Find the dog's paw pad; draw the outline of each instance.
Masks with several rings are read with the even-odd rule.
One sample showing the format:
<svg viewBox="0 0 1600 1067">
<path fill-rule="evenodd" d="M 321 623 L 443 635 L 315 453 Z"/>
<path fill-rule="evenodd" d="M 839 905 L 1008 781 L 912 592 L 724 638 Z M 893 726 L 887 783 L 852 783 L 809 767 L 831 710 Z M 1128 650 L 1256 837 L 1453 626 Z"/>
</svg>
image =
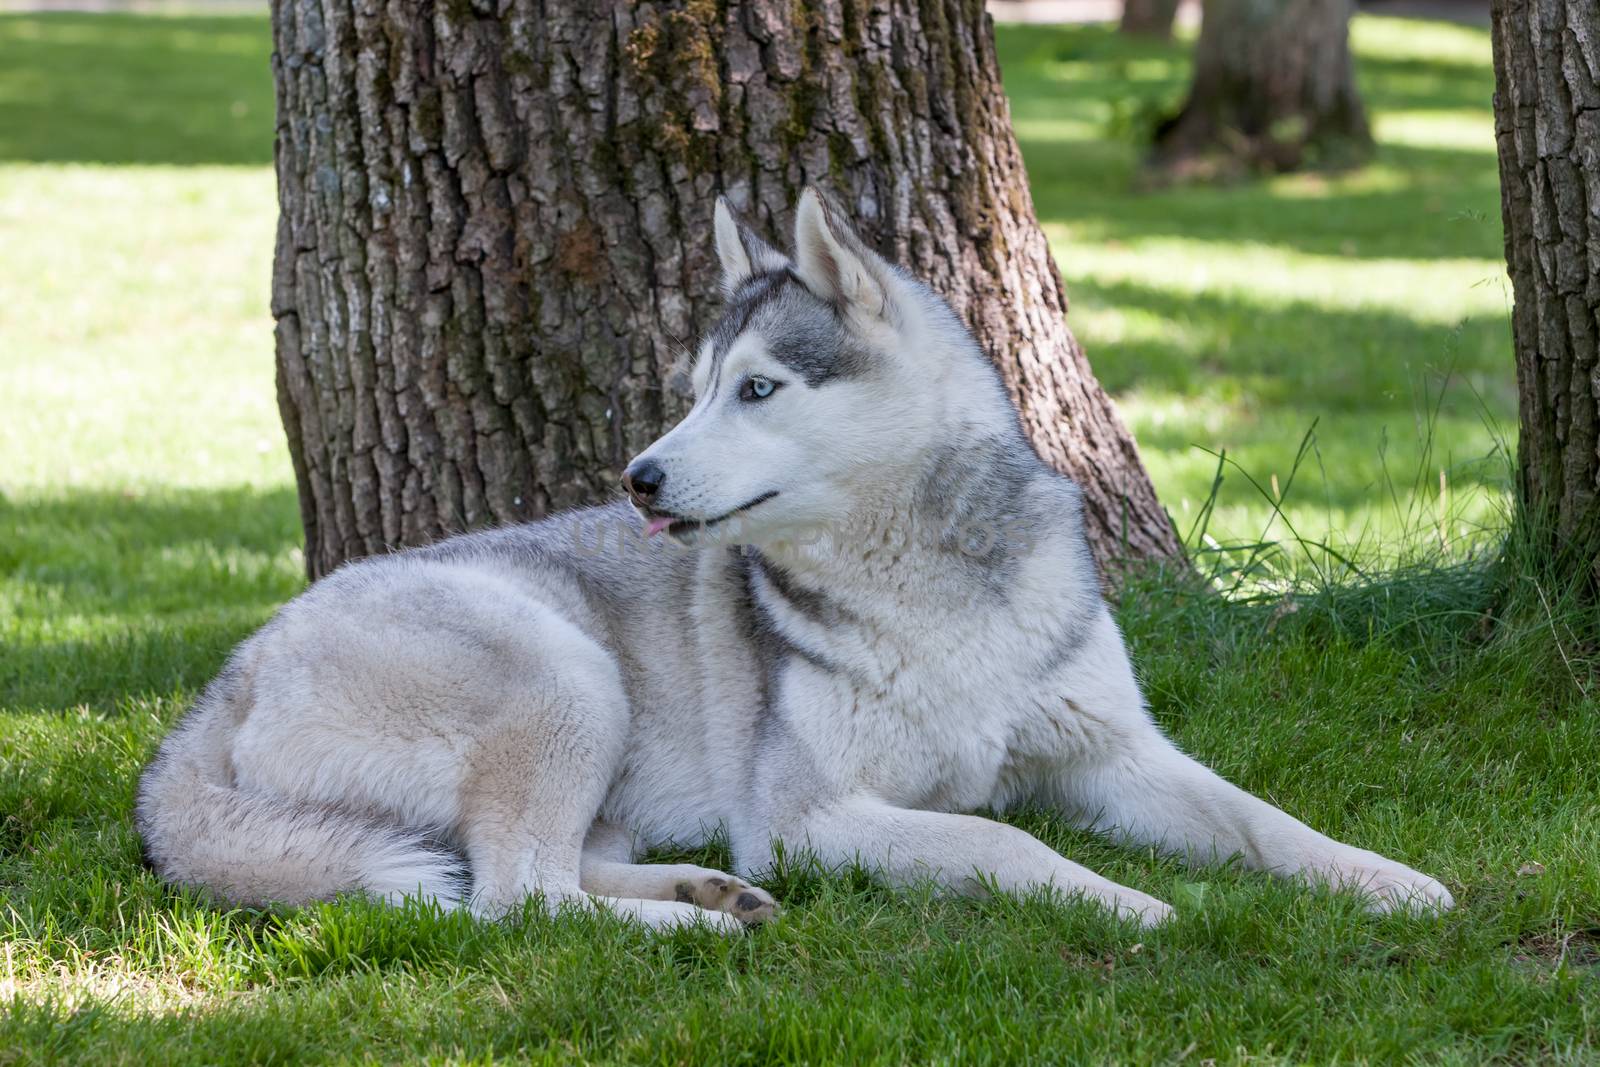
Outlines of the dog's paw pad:
<svg viewBox="0 0 1600 1067">
<path fill-rule="evenodd" d="M 679 883 L 675 888 L 679 900 L 684 900 L 685 889 L 689 891 L 689 900 L 703 907 L 731 914 L 746 923 L 760 923 L 772 918 L 777 912 L 777 903 L 770 894 L 735 877 L 719 874 L 699 880 L 698 885 L 688 882 Z"/>
<path fill-rule="evenodd" d="M 724 904 L 722 909 L 730 912 L 746 923 L 761 923 L 773 917 L 779 909 L 776 900 L 764 891 L 758 888 L 739 883 L 739 888 L 730 887 L 729 892 L 733 897 L 731 906 Z"/>
</svg>

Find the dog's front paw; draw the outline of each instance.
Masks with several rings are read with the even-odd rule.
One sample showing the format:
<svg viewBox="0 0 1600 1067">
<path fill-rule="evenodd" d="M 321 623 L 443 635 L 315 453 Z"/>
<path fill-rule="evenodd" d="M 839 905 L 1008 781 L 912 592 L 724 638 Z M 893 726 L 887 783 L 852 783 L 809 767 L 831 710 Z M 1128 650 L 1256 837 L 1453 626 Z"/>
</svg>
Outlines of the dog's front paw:
<svg viewBox="0 0 1600 1067">
<path fill-rule="evenodd" d="M 765 922 L 777 913 L 778 905 L 775 899 L 765 891 L 731 875 L 709 870 L 703 874 L 678 882 L 675 888 L 678 901 L 729 914 L 749 925 Z"/>
<path fill-rule="evenodd" d="M 1364 895 L 1369 910 L 1382 914 L 1402 910 L 1414 914 L 1441 913 L 1454 907 L 1453 896 L 1439 881 L 1380 855 L 1362 850 L 1354 850 L 1352 856 L 1342 858 L 1329 872 L 1329 880 L 1338 888 L 1352 889 Z"/>
<path fill-rule="evenodd" d="M 1143 928 L 1151 928 L 1165 921 L 1173 915 L 1173 908 L 1159 899 L 1125 887 L 1119 887 L 1110 904 L 1119 919 L 1136 919 Z"/>
</svg>

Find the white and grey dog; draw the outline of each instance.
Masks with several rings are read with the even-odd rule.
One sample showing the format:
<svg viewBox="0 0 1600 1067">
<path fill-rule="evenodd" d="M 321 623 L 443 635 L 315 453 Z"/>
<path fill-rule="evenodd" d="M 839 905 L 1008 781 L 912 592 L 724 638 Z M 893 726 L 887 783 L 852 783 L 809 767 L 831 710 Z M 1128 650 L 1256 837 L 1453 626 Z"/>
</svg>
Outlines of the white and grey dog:
<svg viewBox="0 0 1600 1067">
<path fill-rule="evenodd" d="M 1151 720 L 1085 543 L 1077 489 L 1033 453 L 997 374 L 954 313 L 930 290 L 869 251 L 831 203 L 809 190 L 798 204 L 792 258 L 777 252 L 717 204 L 716 239 L 727 302 L 692 368 L 696 400 L 685 420 L 632 461 L 624 480 L 633 500 L 350 564 L 315 584 L 243 644 L 164 744 L 140 782 L 136 816 L 150 863 L 164 878 L 244 903 L 300 902 L 355 890 L 393 899 L 415 894 L 496 916 L 539 893 L 546 905 L 599 903 L 655 926 L 702 920 L 730 930 L 773 914 L 772 897 L 734 875 L 692 866 L 634 864 L 638 850 L 726 833 L 737 873 L 749 878 L 771 863 L 775 841 L 831 864 L 860 861 L 894 884 L 926 877 L 960 892 L 1053 890 L 1081 895 L 1149 924 L 1169 914 L 1166 903 L 1079 866 L 1020 829 L 964 812 L 1044 804 L 1078 825 L 1202 861 L 1239 857 L 1247 866 L 1360 891 L 1375 909 L 1450 907 L 1441 883 L 1377 854 L 1335 841 L 1226 782 L 1176 749 Z"/>
</svg>

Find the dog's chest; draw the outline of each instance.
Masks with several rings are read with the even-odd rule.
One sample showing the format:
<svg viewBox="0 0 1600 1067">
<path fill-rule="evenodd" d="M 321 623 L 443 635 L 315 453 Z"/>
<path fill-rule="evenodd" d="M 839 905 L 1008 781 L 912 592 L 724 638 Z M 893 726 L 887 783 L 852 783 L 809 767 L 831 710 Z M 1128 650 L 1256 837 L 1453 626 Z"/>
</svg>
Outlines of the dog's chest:
<svg viewBox="0 0 1600 1067">
<path fill-rule="evenodd" d="M 963 810 L 1008 802 L 1025 789 L 1036 736 L 1058 737 L 1074 728 L 1053 677 L 1038 670 L 1045 639 L 1008 619 L 969 618 L 921 626 L 909 621 L 894 633 L 863 634 L 834 643 L 827 669 L 809 661 L 794 666 L 784 708 L 818 764 L 845 789 L 861 789 L 895 804 L 926 809 Z"/>
</svg>

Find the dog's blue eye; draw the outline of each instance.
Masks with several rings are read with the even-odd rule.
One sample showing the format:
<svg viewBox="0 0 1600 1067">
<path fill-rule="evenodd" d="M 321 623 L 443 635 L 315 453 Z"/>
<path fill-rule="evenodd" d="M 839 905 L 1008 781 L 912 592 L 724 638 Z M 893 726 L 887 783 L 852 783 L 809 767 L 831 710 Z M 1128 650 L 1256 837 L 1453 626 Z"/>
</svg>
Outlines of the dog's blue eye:
<svg viewBox="0 0 1600 1067">
<path fill-rule="evenodd" d="M 747 400 L 767 399 L 776 391 L 778 384 L 770 379 L 759 376 L 752 376 L 746 380 L 741 391 L 741 398 Z"/>
</svg>

